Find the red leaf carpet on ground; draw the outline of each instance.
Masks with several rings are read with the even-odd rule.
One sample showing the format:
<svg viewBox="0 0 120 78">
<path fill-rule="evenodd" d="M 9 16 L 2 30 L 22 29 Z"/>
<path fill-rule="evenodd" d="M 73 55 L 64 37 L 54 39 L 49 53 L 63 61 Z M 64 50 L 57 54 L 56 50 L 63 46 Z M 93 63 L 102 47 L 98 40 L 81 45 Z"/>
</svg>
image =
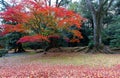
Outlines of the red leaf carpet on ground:
<svg viewBox="0 0 120 78">
<path fill-rule="evenodd" d="M 67 66 L 63 65 L 65 66 L 61 65 L 51 65 L 35 64 L 25 64 L 23 65 L 7 66 L 1 67 L 0 70 L 0 78 L 119 78 L 120 76 L 120 65 L 115 66 L 110 68 L 106 67 L 100 67 L 96 68 L 96 67 L 83 66 L 79 66 L 67 65 L 69 66 L 65 65 Z"/>
</svg>

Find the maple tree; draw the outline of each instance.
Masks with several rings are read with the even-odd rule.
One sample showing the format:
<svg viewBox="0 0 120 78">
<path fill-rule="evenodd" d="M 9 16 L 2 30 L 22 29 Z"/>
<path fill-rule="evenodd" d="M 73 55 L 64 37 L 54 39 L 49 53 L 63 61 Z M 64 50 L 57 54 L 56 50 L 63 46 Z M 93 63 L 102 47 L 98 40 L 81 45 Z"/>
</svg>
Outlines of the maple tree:
<svg viewBox="0 0 120 78">
<path fill-rule="evenodd" d="M 34 42 L 38 41 L 39 42 L 44 41 L 44 40 L 49 42 L 48 37 L 49 39 L 49 35 L 50 35 L 54 37 L 55 35 L 62 36 L 64 35 L 60 32 L 63 32 L 65 30 L 68 32 L 72 33 L 75 37 L 73 39 L 76 37 L 79 39 L 83 38 L 82 37 L 81 33 L 78 30 L 81 26 L 83 22 L 85 19 L 83 17 L 76 13 L 70 10 L 68 10 L 62 7 L 58 7 L 50 6 L 45 5 L 45 1 L 39 1 L 25 0 L 21 2 L 20 2 L 12 7 L 8 7 L 7 10 L 1 13 L 0 12 L 0 17 L 1 17 L 6 21 L 10 23 L 2 25 L 4 29 L 4 31 L 2 32 L 4 35 L 11 32 L 20 32 L 29 33 L 29 36 L 25 36 L 19 39 L 17 43 Z M 75 26 L 77 28 L 75 29 L 70 29 L 71 26 Z M 72 40 L 75 41 L 77 40 Z"/>
</svg>

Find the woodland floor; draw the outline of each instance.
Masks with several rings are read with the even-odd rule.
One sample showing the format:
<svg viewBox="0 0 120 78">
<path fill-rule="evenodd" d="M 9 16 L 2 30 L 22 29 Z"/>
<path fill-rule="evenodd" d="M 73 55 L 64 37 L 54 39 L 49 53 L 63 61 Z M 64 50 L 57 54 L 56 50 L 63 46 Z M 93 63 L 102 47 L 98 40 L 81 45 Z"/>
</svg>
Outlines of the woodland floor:
<svg viewBox="0 0 120 78">
<path fill-rule="evenodd" d="M 58 64 L 63 65 L 82 65 L 97 66 L 112 66 L 120 64 L 120 54 L 99 54 L 101 53 L 93 54 L 87 53 L 89 54 L 87 54 L 79 52 L 65 52 L 67 51 L 63 52 L 49 52 L 46 54 L 40 53 L 36 53 L 33 51 L 29 51 L 25 53 L 10 53 L 5 56 L 0 58 L 0 68 L 1 66 L 12 65 L 10 66 L 15 65 L 23 64 L 38 63 L 46 64 L 55 65 L 60 65 Z"/>
<path fill-rule="evenodd" d="M 120 78 L 120 54 L 99 54 L 101 53 L 92 54 L 88 53 L 86 54 L 83 52 L 72 52 L 71 50 L 67 51 L 58 52 L 58 50 L 52 50 L 46 54 L 42 53 L 35 53 L 35 51 L 31 50 L 28 51 L 24 53 L 10 53 L 5 56 L 0 58 L 0 78 Z"/>
</svg>

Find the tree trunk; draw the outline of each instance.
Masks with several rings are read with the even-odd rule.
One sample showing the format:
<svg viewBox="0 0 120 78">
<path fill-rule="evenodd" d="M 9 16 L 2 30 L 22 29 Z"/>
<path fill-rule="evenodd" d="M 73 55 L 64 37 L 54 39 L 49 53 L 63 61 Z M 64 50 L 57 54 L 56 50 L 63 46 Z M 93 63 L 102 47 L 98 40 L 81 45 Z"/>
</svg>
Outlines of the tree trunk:
<svg viewBox="0 0 120 78">
<path fill-rule="evenodd" d="M 114 0 L 109 0 L 111 1 L 107 0 L 97 0 L 98 2 L 98 8 L 95 8 L 95 5 L 94 7 L 91 0 L 85 0 L 88 8 L 89 8 L 92 15 L 94 26 L 94 45 L 92 49 L 93 49 L 93 52 L 97 52 L 96 51 L 98 52 L 111 53 L 109 48 L 103 45 L 102 42 L 102 31 L 103 25 L 102 27 L 103 22 L 103 18 L 106 13 L 110 7 Z M 90 50 L 89 48 L 87 52 Z M 103 7 L 106 6 L 108 7 Z"/>
<path fill-rule="evenodd" d="M 60 47 L 59 42 L 59 38 L 56 38 L 52 37 L 54 38 L 49 38 L 50 42 L 46 48 L 45 49 L 44 55 L 45 53 L 46 55 L 46 52 L 50 50 L 52 48 L 58 48 L 61 52 L 62 50 Z"/>
<path fill-rule="evenodd" d="M 102 40 L 102 32 L 103 26 L 102 25 L 103 19 L 103 15 L 101 13 L 97 13 L 97 12 L 93 14 L 92 14 L 94 26 L 94 40 L 93 38 L 94 42 L 94 46 L 93 46 L 91 50 L 91 48 L 87 50 L 89 51 L 86 52 L 90 52 L 94 53 L 98 52 L 103 53 L 112 53 L 109 48 L 103 45 Z"/>
<path fill-rule="evenodd" d="M 24 50 L 21 43 L 18 43 L 16 48 L 15 49 L 15 53 L 19 53 L 24 52 L 26 51 Z"/>
<path fill-rule="evenodd" d="M 49 2 L 49 6 L 51 6 L 51 0 L 47 1 Z"/>
<path fill-rule="evenodd" d="M 101 35 L 102 29 L 102 20 L 103 20 L 101 15 L 99 14 L 95 14 L 93 15 L 94 29 L 94 47 L 98 48 L 101 47 L 102 43 L 102 39 Z"/>
</svg>

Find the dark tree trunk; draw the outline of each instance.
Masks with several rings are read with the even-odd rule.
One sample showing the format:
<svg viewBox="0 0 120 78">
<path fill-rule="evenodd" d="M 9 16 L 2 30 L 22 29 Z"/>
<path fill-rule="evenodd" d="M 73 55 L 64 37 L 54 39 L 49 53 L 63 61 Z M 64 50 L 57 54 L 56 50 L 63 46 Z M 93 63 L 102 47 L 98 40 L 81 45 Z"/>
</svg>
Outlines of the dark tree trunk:
<svg viewBox="0 0 120 78">
<path fill-rule="evenodd" d="M 63 50 L 60 48 L 59 41 L 58 42 L 59 38 L 56 38 L 52 37 L 54 38 L 49 38 L 50 41 L 48 45 L 45 49 L 45 53 L 44 54 L 46 54 L 46 52 L 52 48 L 57 48 L 61 51 Z"/>
<path fill-rule="evenodd" d="M 103 21 L 102 17 L 104 17 L 99 14 L 95 14 L 93 17 L 94 27 L 94 47 L 98 48 L 99 47 L 102 45 L 102 36 L 101 38 L 102 29 L 103 25 L 102 27 L 102 19 Z"/>
<path fill-rule="evenodd" d="M 25 50 L 23 48 L 21 43 L 19 43 L 18 46 L 18 51 L 16 52 L 25 52 Z"/>
<path fill-rule="evenodd" d="M 22 46 L 22 43 L 18 43 L 14 51 L 15 51 L 15 53 L 25 52 L 25 51 Z"/>
<path fill-rule="evenodd" d="M 51 0 L 48 1 L 49 5 L 50 7 L 51 5 Z"/>
</svg>

